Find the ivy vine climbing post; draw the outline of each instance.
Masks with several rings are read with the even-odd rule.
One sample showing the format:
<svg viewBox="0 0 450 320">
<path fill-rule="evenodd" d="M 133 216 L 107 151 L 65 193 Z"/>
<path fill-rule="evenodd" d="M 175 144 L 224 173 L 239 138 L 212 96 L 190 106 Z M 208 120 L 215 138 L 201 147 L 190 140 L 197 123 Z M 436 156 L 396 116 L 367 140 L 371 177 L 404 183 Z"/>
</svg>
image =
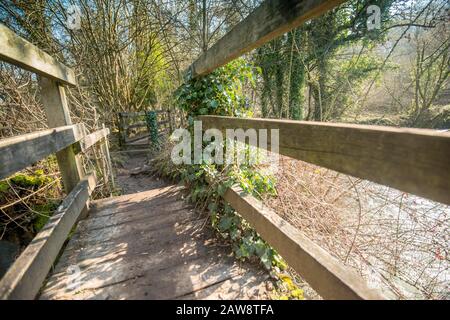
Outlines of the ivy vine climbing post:
<svg viewBox="0 0 450 320">
<path fill-rule="evenodd" d="M 152 146 L 152 148 L 157 149 L 159 148 L 159 137 L 158 130 L 157 113 L 154 111 L 147 111 L 146 114 L 146 122 L 150 137 L 150 141 Z"/>
</svg>

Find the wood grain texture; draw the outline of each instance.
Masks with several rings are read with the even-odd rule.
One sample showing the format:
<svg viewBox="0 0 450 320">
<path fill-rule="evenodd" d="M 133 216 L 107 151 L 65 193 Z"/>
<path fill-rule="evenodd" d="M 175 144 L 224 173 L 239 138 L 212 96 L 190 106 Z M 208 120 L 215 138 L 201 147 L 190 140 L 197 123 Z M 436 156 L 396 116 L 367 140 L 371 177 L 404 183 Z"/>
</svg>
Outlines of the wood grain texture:
<svg viewBox="0 0 450 320">
<path fill-rule="evenodd" d="M 119 115 L 123 117 L 132 117 L 145 116 L 149 111 L 154 112 L 157 114 L 169 112 L 166 110 L 148 110 L 148 111 L 130 112 L 119 112 Z"/>
<path fill-rule="evenodd" d="M 43 77 L 39 77 L 39 83 L 41 90 L 41 100 L 46 114 L 49 127 L 57 127 L 72 124 L 67 98 L 65 92 L 65 88 L 53 80 Z M 75 147 L 71 145 L 57 152 L 56 156 L 62 177 L 64 188 L 67 194 L 75 187 L 84 175 L 84 172 L 80 157 L 75 154 Z"/>
<path fill-rule="evenodd" d="M 95 179 L 93 175 L 89 175 L 80 182 L 64 200 L 44 227 L 36 236 L 10 268 L 0 282 L 0 299 L 34 299 L 68 235 L 73 226 L 76 222 L 90 195 L 95 186 Z"/>
<path fill-rule="evenodd" d="M 325 299 L 384 299 L 384 297 L 373 289 L 368 288 L 364 280 L 351 270 L 338 261 L 322 248 L 314 243 L 301 233 L 298 229 L 291 225 L 257 199 L 244 193 L 240 188 L 232 187 L 225 192 L 224 197 L 237 212 L 252 225 L 262 238 L 270 244 L 288 263 L 291 267 L 307 281 L 309 285 Z"/>
<path fill-rule="evenodd" d="M 82 138 L 84 130 L 82 124 L 77 124 L 50 129 L 0 140 L 0 179 L 6 178 L 12 174 L 25 168 L 40 160 L 77 142 Z"/>
<path fill-rule="evenodd" d="M 229 256 L 229 252 L 216 242 L 209 230 L 204 228 L 205 219 L 183 200 L 183 187 L 170 185 L 143 192 L 94 201 L 88 218 L 79 223 L 77 230 L 69 242 L 42 291 L 39 299 L 172 299 L 192 296 L 201 297 L 206 295 L 236 292 L 243 288 L 219 288 L 220 284 L 229 280 L 238 281 L 242 277 L 252 278 L 254 282 L 247 282 L 246 292 L 250 294 L 257 285 L 262 296 L 266 287 L 267 273 L 237 262 Z M 67 268 L 73 265 L 79 266 L 80 270 L 77 286 L 69 287 L 70 275 Z M 216 290 L 210 290 L 213 285 Z M 202 294 L 203 290 L 209 291 Z"/>
<path fill-rule="evenodd" d="M 2 60 L 43 76 L 50 78 L 66 85 L 71 85 L 75 86 L 77 84 L 75 74 L 72 70 L 32 44 L 24 39 L 20 37 L 4 25 L 0 23 L 0 60 Z"/>
<path fill-rule="evenodd" d="M 104 139 L 108 136 L 110 132 L 108 128 L 103 128 L 85 136 L 80 140 L 81 149 L 83 152 L 85 151 L 103 139 Z"/>
<path fill-rule="evenodd" d="M 322 14 L 344 2 L 344 0 L 266 0 L 242 21 L 204 53 L 189 67 L 188 71 L 192 77 L 208 74 L 215 69 L 224 65 L 234 59 L 297 27 L 303 23 Z"/>
<path fill-rule="evenodd" d="M 395 128 L 391 127 L 314 122 L 265 119 L 248 119 L 212 116 L 201 116 L 203 129 L 214 128 L 222 130 L 228 128 L 279 129 L 279 153 L 290 157 L 308 162 L 360 178 L 365 179 L 446 204 L 450 204 L 450 132 L 442 132 L 426 129 Z M 270 138 L 268 145 L 270 147 Z"/>
<path fill-rule="evenodd" d="M 144 121 L 140 121 L 135 123 L 134 123 L 130 125 L 124 125 L 123 129 L 129 129 L 141 127 L 146 127 L 147 125 L 148 124 Z"/>
<path fill-rule="evenodd" d="M 108 138 L 105 138 L 104 144 L 102 144 L 101 148 L 102 148 L 104 155 L 106 159 L 107 165 L 108 167 L 111 180 L 111 186 L 114 191 L 115 187 L 115 180 L 113 167 L 110 155 L 109 141 Z M 109 129 L 106 128 L 104 124 L 102 124 L 102 126 L 103 130 L 107 129 L 109 135 Z"/>
</svg>

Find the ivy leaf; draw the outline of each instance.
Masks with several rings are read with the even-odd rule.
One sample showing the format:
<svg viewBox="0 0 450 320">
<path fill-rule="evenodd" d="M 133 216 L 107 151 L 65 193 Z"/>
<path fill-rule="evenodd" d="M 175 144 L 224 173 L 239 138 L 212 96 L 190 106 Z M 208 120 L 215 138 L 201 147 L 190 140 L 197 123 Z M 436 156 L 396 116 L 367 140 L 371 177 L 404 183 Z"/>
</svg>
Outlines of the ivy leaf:
<svg viewBox="0 0 450 320">
<path fill-rule="evenodd" d="M 287 269 L 287 265 L 285 261 L 277 254 L 274 254 L 273 257 L 275 263 L 277 267 L 278 267 L 282 270 L 283 270 Z"/>
<path fill-rule="evenodd" d="M 248 258 L 250 255 L 250 251 L 249 253 L 248 247 L 243 244 L 241 244 L 241 246 L 239 248 L 238 252 L 240 253 L 240 257 L 244 258 Z"/>
<path fill-rule="evenodd" d="M 213 101 L 212 99 L 209 103 L 209 106 L 214 109 L 216 109 L 218 106 L 219 105 L 217 101 L 213 99 Z"/>
<path fill-rule="evenodd" d="M 240 259 L 243 258 L 243 254 L 241 250 L 240 249 L 236 249 L 238 250 L 235 250 L 236 258 Z"/>
<path fill-rule="evenodd" d="M 227 216 L 223 217 L 222 216 L 218 225 L 219 230 L 223 232 L 224 231 L 229 230 L 232 225 L 232 221 L 231 217 Z"/>
<path fill-rule="evenodd" d="M 239 229 L 235 228 L 236 229 L 232 229 L 230 233 L 231 239 L 234 240 L 238 239 L 240 237 L 241 233 L 241 231 Z"/>
<path fill-rule="evenodd" d="M 210 212 L 215 212 L 217 209 L 217 204 L 213 202 L 212 202 L 208 204 L 208 208 Z"/>
<path fill-rule="evenodd" d="M 256 254 L 260 257 L 262 257 L 265 253 L 266 255 L 266 247 L 267 247 L 261 239 L 257 240 L 254 245 Z"/>
<path fill-rule="evenodd" d="M 223 184 L 219 184 L 218 187 L 217 191 L 219 195 L 219 196 L 223 196 L 228 187 L 227 185 L 226 187 L 226 185 L 222 183 Z"/>
<path fill-rule="evenodd" d="M 231 205 L 225 204 L 224 209 L 225 213 L 228 214 L 232 214 L 234 211 L 233 207 L 229 206 Z"/>
<path fill-rule="evenodd" d="M 272 262 L 269 256 L 268 251 L 266 251 L 262 257 L 261 255 L 261 261 L 266 269 L 269 270 L 271 269 L 272 263 Z"/>
</svg>

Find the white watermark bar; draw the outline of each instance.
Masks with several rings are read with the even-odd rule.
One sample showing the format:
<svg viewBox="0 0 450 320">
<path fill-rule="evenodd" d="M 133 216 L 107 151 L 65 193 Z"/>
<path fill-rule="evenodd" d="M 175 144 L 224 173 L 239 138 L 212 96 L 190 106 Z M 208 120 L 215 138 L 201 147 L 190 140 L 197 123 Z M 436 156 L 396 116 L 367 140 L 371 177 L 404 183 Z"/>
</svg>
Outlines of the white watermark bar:
<svg viewBox="0 0 450 320">
<path fill-rule="evenodd" d="M 171 141 L 176 142 L 171 152 L 171 159 L 173 163 L 177 165 L 184 164 L 200 164 L 204 163 L 221 165 L 224 164 L 230 165 L 235 163 L 239 165 L 247 165 L 266 164 L 270 166 L 271 171 L 275 172 L 278 170 L 279 134 L 279 129 L 260 129 L 247 128 L 246 130 L 239 128 L 225 130 L 225 139 L 222 131 L 216 128 L 210 128 L 203 132 L 201 121 L 194 121 L 193 138 L 188 129 L 180 128 L 175 130 L 170 137 Z M 270 131 L 270 155 L 268 151 L 268 135 Z M 245 144 L 248 140 L 248 146 Z"/>
</svg>

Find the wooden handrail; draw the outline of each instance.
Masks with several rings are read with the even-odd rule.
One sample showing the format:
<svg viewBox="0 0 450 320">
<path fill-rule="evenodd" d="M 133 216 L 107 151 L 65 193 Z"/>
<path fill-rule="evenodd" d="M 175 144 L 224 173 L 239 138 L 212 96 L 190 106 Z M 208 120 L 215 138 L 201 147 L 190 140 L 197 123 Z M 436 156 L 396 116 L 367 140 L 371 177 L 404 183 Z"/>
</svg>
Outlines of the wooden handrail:
<svg viewBox="0 0 450 320">
<path fill-rule="evenodd" d="M 83 152 L 105 137 L 109 134 L 109 129 L 102 129 L 85 136 L 84 124 L 77 124 L 67 126 L 59 127 L 26 134 L 0 140 L 0 179 L 6 178 L 12 174 L 23 169 L 40 160 L 69 146 L 79 143 L 78 149 Z"/>
<path fill-rule="evenodd" d="M 83 136 L 84 129 L 82 124 L 77 124 L 49 129 L 13 137 L 0 140 L 0 179 L 3 179 L 18 171 L 23 169 L 38 161 L 71 145 L 80 140 Z"/>
<path fill-rule="evenodd" d="M 36 236 L 10 268 L 0 282 L 0 299 L 33 299 L 38 292 L 46 276 L 58 254 L 70 231 L 84 210 L 90 195 L 96 184 L 95 173 L 82 178 L 70 192 L 43 228 Z M 79 145 L 77 149 L 83 152 L 97 143 L 106 138 L 110 129 L 104 128 L 86 136 L 83 124 L 75 124 L 41 131 L 0 140 L 0 178 L 4 178 L 51 154 L 56 153 L 78 143 Z M 108 158 L 110 151 L 106 150 Z"/>
<path fill-rule="evenodd" d="M 34 45 L 17 35 L 3 24 L 0 24 L 0 59 L 7 62 L 40 75 L 57 81 L 63 84 L 75 86 L 77 84 L 74 71 L 58 61 Z"/>
<path fill-rule="evenodd" d="M 144 121 L 141 121 L 134 123 L 130 125 L 125 125 L 124 124 L 123 129 L 129 129 L 142 127 L 146 127 L 147 125 L 148 124 Z"/>
<path fill-rule="evenodd" d="M 41 90 L 41 100 L 45 110 L 50 129 L 0 140 L 0 179 L 6 178 L 12 174 L 27 167 L 55 152 L 63 181 L 64 187 L 68 195 L 44 227 L 36 236 L 10 268 L 0 282 L 0 299 L 34 299 L 66 239 L 76 222 L 87 210 L 87 203 L 96 183 L 94 173 L 84 177 L 84 171 L 76 152 L 85 151 L 98 142 L 105 139 L 109 133 L 109 129 L 104 128 L 87 135 L 83 124 L 72 124 L 64 87 L 62 85 L 76 85 L 76 79 L 73 71 L 27 41 L 18 36 L 2 24 L 0 24 L 0 59 L 41 75 L 38 79 Z M 110 163 L 107 139 L 102 146 Z"/>
<path fill-rule="evenodd" d="M 101 140 L 105 138 L 109 135 L 110 131 L 108 128 L 103 128 L 83 137 L 80 141 L 81 151 L 85 151 L 97 143 Z"/>
<path fill-rule="evenodd" d="M 138 136 L 133 137 L 129 138 L 129 129 L 136 128 L 142 128 L 147 127 L 146 121 L 138 121 L 132 124 L 128 124 L 130 119 L 144 116 L 150 111 L 154 112 L 158 115 L 167 113 L 167 120 L 163 120 L 157 121 L 158 128 L 164 125 L 169 124 L 169 128 L 171 128 L 170 111 L 168 110 L 149 110 L 149 111 L 131 112 L 118 112 L 119 118 L 119 126 L 120 138 L 121 144 L 127 144 L 139 141 L 150 136 L 150 132 L 146 132 Z M 159 133 L 159 137 L 166 131 L 162 129 Z"/>
<path fill-rule="evenodd" d="M 216 128 L 220 130 L 241 128 L 246 129 L 279 129 L 279 153 L 290 157 L 308 162 L 360 178 L 365 179 L 450 205 L 450 132 L 443 132 L 427 129 L 394 128 L 390 127 L 362 125 L 283 120 L 265 119 L 250 119 L 214 116 L 201 116 L 203 129 Z M 268 134 L 268 147 L 270 147 L 270 132 Z"/>
<path fill-rule="evenodd" d="M 8 270 L 4 276 L 0 281 L 0 300 L 13 299 L 34 299 L 38 292 L 69 233 L 76 222 L 90 195 L 95 186 L 95 176 L 91 174 L 81 180 L 73 190 L 68 195 L 41 231 L 36 236 Z"/>
<path fill-rule="evenodd" d="M 207 74 L 236 58 L 297 27 L 303 23 L 324 13 L 346 1 L 343 0 L 296 0 L 292 1 L 278 0 L 266 0 L 242 21 L 204 53 L 189 67 L 187 71 L 191 77 L 195 77 Z"/>
<path fill-rule="evenodd" d="M 223 197 L 243 218 L 251 224 L 264 240 L 268 242 L 309 285 L 325 299 L 350 299 L 379 300 L 386 298 L 376 290 L 368 287 L 363 279 L 352 270 L 344 265 L 319 246 L 310 240 L 299 230 L 270 209 L 260 201 L 235 186 L 227 189 Z"/>
<path fill-rule="evenodd" d="M 148 133 L 145 133 L 141 135 L 131 138 L 125 137 L 124 142 L 126 143 L 130 143 L 138 141 L 143 139 L 146 138 L 150 137 L 150 133 L 146 132 Z"/>
<path fill-rule="evenodd" d="M 169 111 L 167 110 L 149 110 L 147 111 L 131 112 L 121 112 L 117 113 L 121 116 L 126 117 L 133 117 L 144 116 L 146 115 L 148 111 L 151 111 L 155 112 L 156 114 L 165 113 Z"/>
</svg>

